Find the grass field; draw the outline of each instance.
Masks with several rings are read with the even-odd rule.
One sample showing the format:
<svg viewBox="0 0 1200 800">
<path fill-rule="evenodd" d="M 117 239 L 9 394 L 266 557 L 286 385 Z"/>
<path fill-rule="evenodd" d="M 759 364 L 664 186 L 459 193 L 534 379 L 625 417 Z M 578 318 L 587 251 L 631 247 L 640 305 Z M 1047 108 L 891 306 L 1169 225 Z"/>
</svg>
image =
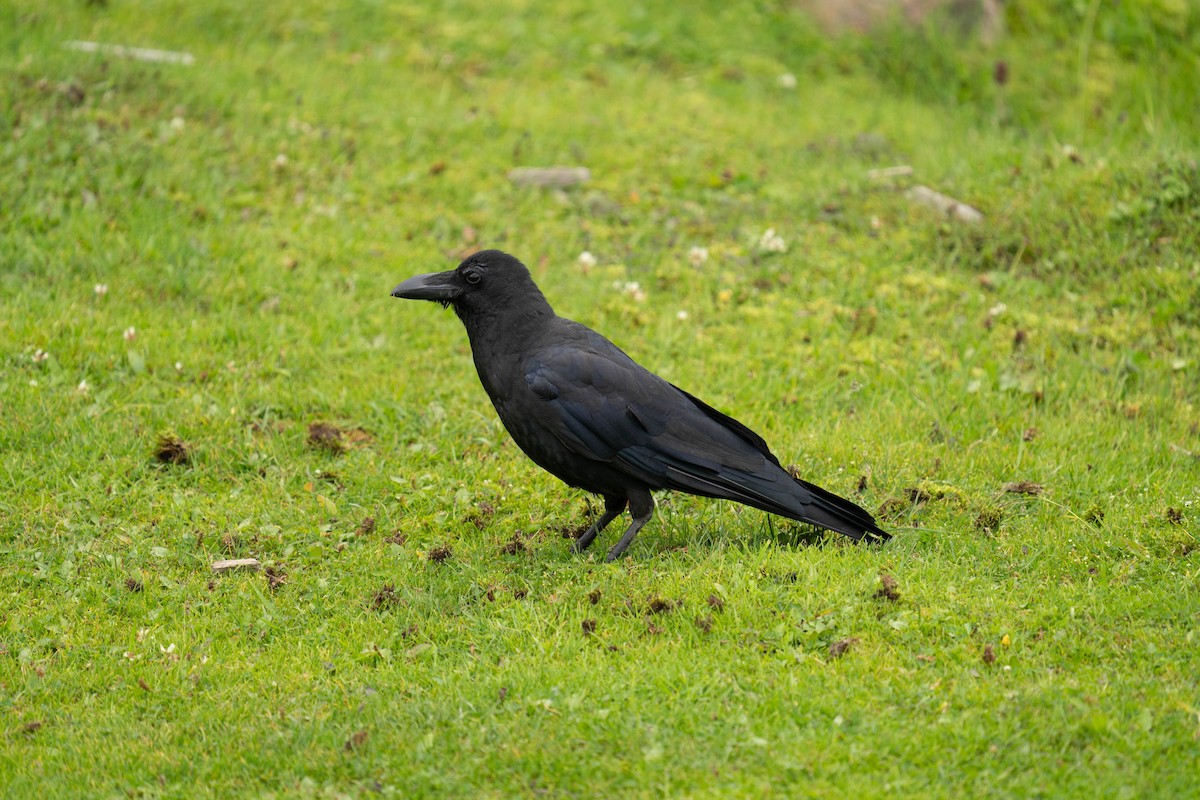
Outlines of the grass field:
<svg viewBox="0 0 1200 800">
<path fill-rule="evenodd" d="M 917 31 L 829 41 L 786 2 L 701 2 L 659 11 L 634 3 L 358 3 L 108 2 L 0 4 L 0 790 L 5 797 L 435 796 L 1187 797 L 1200 785 L 1200 175 L 1194 87 L 1200 84 L 1200 8 L 1185 2 L 1005 4 L 1009 37 L 991 48 Z M 870 508 L 896 537 L 884 547 L 857 547 L 736 505 L 670 495 L 619 564 L 600 563 L 618 525 L 584 557 L 566 539 L 596 506 L 526 461 L 494 417 L 453 314 L 387 296 L 403 277 L 448 267 L 476 247 L 508 249 L 526 261 L 557 311 L 602 331 L 646 366 L 756 428 L 801 475 Z M 560 192 L 512 185 L 511 168 L 585 164 L 589 183 Z M 981 209 L 983 224 L 954 223 L 906 198 L 912 184 L 924 184 Z M 64 48 L 74 40 L 188 51 L 194 64 L 155 63 Z M 257 557 L 263 570 L 213 573 L 214 560 Z M 904 164 L 913 175 L 873 179 L 869 170 Z"/>
</svg>

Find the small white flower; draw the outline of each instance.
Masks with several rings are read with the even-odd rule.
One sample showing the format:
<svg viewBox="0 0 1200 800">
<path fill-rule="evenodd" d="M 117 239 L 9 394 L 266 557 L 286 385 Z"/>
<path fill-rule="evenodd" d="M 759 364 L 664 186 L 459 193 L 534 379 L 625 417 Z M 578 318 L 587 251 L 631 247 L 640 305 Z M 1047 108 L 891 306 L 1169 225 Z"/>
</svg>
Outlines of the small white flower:
<svg viewBox="0 0 1200 800">
<path fill-rule="evenodd" d="M 34 387 L 35 388 L 39 385 L 37 380 L 35 379 L 30 379 L 29 384 L 30 387 Z"/>
<path fill-rule="evenodd" d="M 177 115 L 172 118 L 170 122 L 170 127 L 176 131 L 180 131 L 184 129 L 185 125 L 185 121 L 183 117 Z"/>
<path fill-rule="evenodd" d="M 94 292 L 97 297 L 101 297 L 105 296 L 108 292 L 108 288 L 107 284 L 99 283 L 94 286 Z"/>
<path fill-rule="evenodd" d="M 136 329 L 130 325 L 123 333 L 123 337 L 127 342 L 131 342 L 135 340 L 137 336 Z"/>
<path fill-rule="evenodd" d="M 779 253 L 786 252 L 787 247 L 782 237 L 777 234 L 774 228 L 768 228 L 761 236 L 758 247 L 761 251 Z"/>
<path fill-rule="evenodd" d="M 704 247 L 694 246 L 689 250 L 689 260 L 693 267 L 700 267 L 707 261 L 709 254 L 708 249 Z"/>
<path fill-rule="evenodd" d="M 689 316 L 687 310 L 678 310 L 676 316 L 676 318 L 681 321 L 686 320 Z"/>
<path fill-rule="evenodd" d="M 177 372 L 181 372 L 183 370 L 183 366 L 182 362 L 179 361 L 175 362 L 174 367 L 175 368 Z"/>
<path fill-rule="evenodd" d="M 990 308 L 988 312 L 989 316 L 995 317 L 1004 313 L 1008 309 L 1005 303 L 1001 302 Z"/>
<path fill-rule="evenodd" d="M 282 169 L 288 165 L 288 157 L 282 153 L 278 153 L 273 162 L 273 167 L 276 169 Z"/>
<path fill-rule="evenodd" d="M 86 379 L 81 380 L 77 387 L 77 392 L 80 394 L 87 394 L 90 390 L 90 385 Z"/>
<path fill-rule="evenodd" d="M 40 348 L 37 348 L 32 356 L 33 363 L 39 363 L 46 361 L 49 357 L 49 353 Z"/>
<path fill-rule="evenodd" d="M 778 85 L 782 88 L 790 90 L 797 88 L 797 79 L 795 75 L 791 73 L 783 73 L 777 78 Z"/>
<path fill-rule="evenodd" d="M 578 257 L 578 262 L 581 268 L 586 271 L 597 265 L 597 259 L 590 251 L 584 250 Z"/>
</svg>

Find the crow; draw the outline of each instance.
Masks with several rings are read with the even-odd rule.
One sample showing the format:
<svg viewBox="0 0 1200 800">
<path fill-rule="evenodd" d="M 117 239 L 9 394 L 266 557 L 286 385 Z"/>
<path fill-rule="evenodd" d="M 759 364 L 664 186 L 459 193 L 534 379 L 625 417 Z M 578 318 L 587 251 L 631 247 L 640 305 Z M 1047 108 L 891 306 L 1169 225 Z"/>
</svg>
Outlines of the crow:
<svg viewBox="0 0 1200 800">
<path fill-rule="evenodd" d="M 396 286 L 391 294 L 398 298 L 434 301 L 453 309 L 466 328 L 477 373 L 505 428 L 528 458 L 569 485 L 599 495 L 604 499 L 604 513 L 574 542 L 576 553 L 587 549 L 601 531 L 628 507 L 632 522 L 605 558 L 610 562 L 620 557 L 654 512 L 653 490 L 671 490 L 737 502 L 846 535 L 851 538 L 884 541 L 890 538 L 863 507 L 787 473 L 759 434 L 639 365 L 618 347 L 588 327 L 556 315 L 524 264 L 507 253 L 488 249 L 467 257 L 455 270 L 414 276 Z"/>
</svg>

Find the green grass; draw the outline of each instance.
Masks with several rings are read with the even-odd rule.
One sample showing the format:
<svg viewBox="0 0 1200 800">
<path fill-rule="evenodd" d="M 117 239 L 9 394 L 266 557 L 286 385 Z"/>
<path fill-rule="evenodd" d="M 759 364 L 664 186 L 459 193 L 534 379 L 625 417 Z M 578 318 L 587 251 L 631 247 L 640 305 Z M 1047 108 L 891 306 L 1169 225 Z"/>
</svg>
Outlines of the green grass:
<svg viewBox="0 0 1200 800">
<path fill-rule="evenodd" d="M 1200 555 L 1200 178 L 1194 108 L 1200 16 L 1194 4 L 1155 2 L 1136 14 L 1106 3 L 1007 4 L 1010 37 L 991 50 L 918 32 L 828 42 L 785 3 L 714 3 L 664 12 L 633 4 L 346 3 L 114 2 L 0 7 L 0 768 L 4 796 L 656 796 L 1179 797 L 1193 794 L 1200 769 Z M 878 510 L 894 541 L 861 549 L 742 507 L 670 495 L 619 565 L 598 562 L 615 533 L 579 557 L 562 536 L 588 516 L 589 501 L 525 461 L 493 416 L 453 314 L 387 297 L 399 279 L 446 266 L 473 246 L 503 247 L 526 260 L 557 310 L 602 331 L 647 366 L 750 424 L 809 479 Z M 505 176 L 513 166 L 582 163 L 594 171 L 589 185 L 562 194 L 514 187 Z M 64 50 L 67 39 L 189 50 L 194 67 L 149 64 Z M 918 181 L 981 208 L 984 225 L 952 225 L 903 196 Z M 213 560 L 258 557 L 266 572 L 213 574 Z M 870 180 L 868 169 L 904 163 L 916 174 L 895 184 Z M 155 459 L 163 436 L 186 442 L 186 463 Z M 344 447 L 310 442 L 313 423 L 340 428 Z M 786 254 L 756 247 L 768 227 L 786 240 Z"/>
</svg>

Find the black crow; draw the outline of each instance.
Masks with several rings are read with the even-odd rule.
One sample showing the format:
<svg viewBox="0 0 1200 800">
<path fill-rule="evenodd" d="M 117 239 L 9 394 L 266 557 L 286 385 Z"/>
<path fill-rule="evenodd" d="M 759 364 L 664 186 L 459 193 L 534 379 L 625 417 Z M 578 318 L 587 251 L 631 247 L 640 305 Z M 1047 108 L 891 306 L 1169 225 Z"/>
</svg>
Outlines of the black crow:
<svg viewBox="0 0 1200 800">
<path fill-rule="evenodd" d="M 666 489 L 733 501 L 841 533 L 855 540 L 891 538 L 862 507 L 785 472 L 762 438 L 741 423 L 641 367 L 604 337 L 579 323 L 557 316 L 518 258 L 492 249 L 471 255 L 452 271 L 414 276 L 392 290 L 393 297 L 434 301 L 452 307 L 466 328 L 479 377 L 502 422 L 517 444 L 533 461 L 568 484 L 604 497 L 605 511 L 574 544 L 576 551 L 585 550 L 602 530 L 628 507 L 633 521 L 605 559 L 611 562 L 620 556 L 654 512 L 651 490 Z"/>
</svg>

